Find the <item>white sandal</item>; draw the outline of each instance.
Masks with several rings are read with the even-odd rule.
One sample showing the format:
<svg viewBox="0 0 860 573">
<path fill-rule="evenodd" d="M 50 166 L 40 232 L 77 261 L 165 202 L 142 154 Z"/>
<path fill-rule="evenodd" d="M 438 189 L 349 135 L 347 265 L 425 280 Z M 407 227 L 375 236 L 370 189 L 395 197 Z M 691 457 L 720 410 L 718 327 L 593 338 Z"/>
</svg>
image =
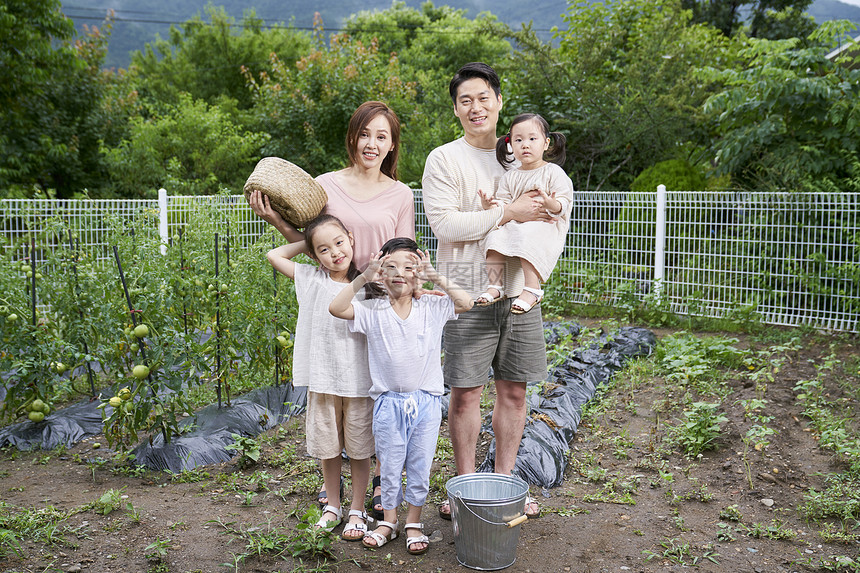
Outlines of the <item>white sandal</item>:
<svg viewBox="0 0 860 573">
<path fill-rule="evenodd" d="M 379 548 L 398 537 L 397 529 L 400 524 L 397 522 L 393 523 L 382 520 L 377 521 L 377 529 L 373 531 L 368 532 L 362 540 L 362 543 L 365 547 L 373 549 Z M 388 527 L 390 531 L 386 536 L 378 532 L 378 528 L 382 526 Z M 369 537 L 376 542 L 375 546 L 366 542 Z"/>
<path fill-rule="evenodd" d="M 404 527 L 404 531 L 410 529 L 418 529 L 423 533 L 419 536 L 407 537 L 406 542 L 406 546 L 407 552 L 413 555 L 418 555 L 426 553 L 429 548 L 429 539 L 423 532 L 424 527 L 423 523 L 407 523 Z M 426 546 L 422 549 L 412 551 L 411 546 L 418 543 L 424 543 Z"/>
<path fill-rule="evenodd" d="M 342 508 L 336 507 L 327 504 L 323 509 L 321 519 L 316 523 L 315 527 L 322 529 L 332 530 L 340 524 L 342 520 Z M 335 514 L 336 518 L 334 521 L 325 519 L 325 513 L 331 513 Z"/>
<path fill-rule="evenodd" d="M 511 310 L 511 314 L 525 314 L 531 310 L 543 300 L 544 292 L 542 289 L 536 289 L 528 287 L 523 287 L 523 290 L 532 293 L 536 298 L 535 302 L 529 303 L 519 297 L 512 303 Z"/>
<path fill-rule="evenodd" d="M 361 541 L 367 533 L 367 525 L 368 517 L 365 511 L 351 509 L 348 514 L 348 519 L 354 516 L 361 518 L 365 523 L 347 523 L 344 528 L 341 534 L 341 538 L 346 541 L 354 542 L 357 541 Z M 355 537 L 347 536 L 346 534 L 353 531 L 359 531 L 363 533 L 359 536 Z"/>
<path fill-rule="evenodd" d="M 486 290 L 474 300 L 474 306 L 483 307 L 490 306 L 501 300 L 504 296 L 504 287 L 501 285 L 488 285 Z M 491 289 L 496 289 L 499 293 L 498 297 L 494 297 L 491 293 L 487 292 Z"/>
</svg>

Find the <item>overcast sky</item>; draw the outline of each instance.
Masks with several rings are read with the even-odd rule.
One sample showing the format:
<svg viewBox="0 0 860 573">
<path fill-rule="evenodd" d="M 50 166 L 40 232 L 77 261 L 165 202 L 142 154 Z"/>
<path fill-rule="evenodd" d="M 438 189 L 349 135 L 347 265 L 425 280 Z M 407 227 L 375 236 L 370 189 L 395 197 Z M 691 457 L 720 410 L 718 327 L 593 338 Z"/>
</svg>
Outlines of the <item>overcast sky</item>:
<svg viewBox="0 0 860 573">
<path fill-rule="evenodd" d="M 853 5 L 860 7 L 860 0 L 840 0 L 841 2 Z"/>
</svg>

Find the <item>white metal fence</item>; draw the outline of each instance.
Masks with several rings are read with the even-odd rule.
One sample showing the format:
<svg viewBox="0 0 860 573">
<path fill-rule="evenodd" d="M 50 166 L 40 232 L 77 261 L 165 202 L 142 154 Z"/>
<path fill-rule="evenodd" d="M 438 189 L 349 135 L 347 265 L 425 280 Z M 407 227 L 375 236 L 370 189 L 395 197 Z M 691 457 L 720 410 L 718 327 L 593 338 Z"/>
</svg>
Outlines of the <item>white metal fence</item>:
<svg viewBox="0 0 860 573">
<path fill-rule="evenodd" d="M 667 192 L 662 187 L 653 193 L 581 192 L 576 195 L 567 245 L 553 280 L 564 287 L 573 303 L 607 305 L 636 305 L 645 301 L 679 314 L 757 320 L 773 325 L 809 325 L 843 331 L 860 332 L 860 194 L 823 194 L 708 192 Z M 239 217 L 238 247 L 257 240 L 267 226 L 253 214 L 242 196 L 198 197 L 170 197 L 163 191 L 157 200 L 0 200 L 0 234 L 5 251 L 21 248 L 26 236 L 52 218 L 61 218 L 98 260 L 110 257 L 105 220 L 109 215 L 130 220 L 144 217 L 157 227 L 166 243 L 201 204 Z M 420 191 L 416 191 L 416 231 L 426 246 L 435 250 L 436 243 L 424 214 Z"/>
</svg>

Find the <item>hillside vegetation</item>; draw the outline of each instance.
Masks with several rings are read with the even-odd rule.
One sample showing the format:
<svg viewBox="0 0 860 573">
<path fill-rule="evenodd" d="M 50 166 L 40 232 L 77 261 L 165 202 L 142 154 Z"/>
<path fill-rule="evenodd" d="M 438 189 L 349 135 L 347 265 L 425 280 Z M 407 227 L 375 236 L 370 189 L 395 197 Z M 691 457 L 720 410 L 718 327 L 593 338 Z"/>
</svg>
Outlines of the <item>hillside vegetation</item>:
<svg viewBox="0 0 860 573">
<path fill-rule="evenodd" d="M 250 12 L 238 21 L 226 8 L 210 7 L 134 53 L 128 70 L 105 70 L 112 21 L 78 36 L 56 0 L 10 0 L 5 8 L 14 26 L 1 29 L 4 67 L 0 71 L 0 191 L 7 197 L 35 196 L 150 197 L 162 186 L 175 194 L 206 194 L 239 190 L 260 156 L 286 157 L 315 175 L 344 165 L 343 143 L 348 117 L 362 101 L 382 98 L 398 112 L 403 126 L 400 178 L 419 187 L 425 156 L 436 146 L 460 135 L 446 87 L 451 76 L 465 61 L 490 61 L 502 75 L 504 104 L 501 127 L 525 109 L 542 113 L 569 141 L 566 168 L 578 190 L 628 189 L 645 169 L 667 166 L 711 187 L 851 191 L 860 185 L 857 132 L 860 71 L 824 57 L 853 31 L 849 21 L 814 23 L 804 12 L 811 0 L 785 1 L 781 13 L 764 9 L 761 1 L 742 2 L 743 11 L 711 14 L 708 3 L 694 0 L 644 0 L 572 1 L 561 17 L 561 32 L 549 43 L 532 27 L 515 29 L 487 12 L 474 17 L 447 6 L 395 4 L 384 11 L 360 12 L 332 31 L 318 20 L 313 27 L 271 26 Z"/>
</svg>

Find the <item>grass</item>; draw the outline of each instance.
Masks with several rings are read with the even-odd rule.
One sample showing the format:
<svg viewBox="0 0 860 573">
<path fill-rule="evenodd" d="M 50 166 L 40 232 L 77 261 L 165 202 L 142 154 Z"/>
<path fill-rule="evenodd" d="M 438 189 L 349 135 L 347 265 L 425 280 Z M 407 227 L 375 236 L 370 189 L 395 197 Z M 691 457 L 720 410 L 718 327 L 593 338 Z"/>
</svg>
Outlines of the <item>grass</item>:
<svg viewBox="0 0 860 573">
<path fill-rule="evenodd" d="M 845 358 L 840 346 L 855 340 L 823 339 L 818 334 L 770 329 L 745 338 L 743 346 L 735 337 L 676 333 L 664 337 L 652 357 L 632 361 L 600 389 L 599 397 L 585 405 L 578 435 L 569 450 L 564 502 L 544 509 L 565 518 L 610 507 L 610 513 L 621 515 L 647 495 L 656 502 L 669 527 L 669 537 L 653 537 L 647 528 L 627 530 L 642 538 L 646 558 L 691 566 L 723 559 L 709 543 L 741 544 L 751 539 L 780 543 L 827 543 L 837 548 L 828 554 L 800 555 L 819 570 L 860 571 L 860 565 L 852 565 L 860 535 L 860 448 L 856 403 L 860 394 L 860 357 Z M 226 519 L 218 525 L 231 538 L 232 562 L 224 565 L 238 571 L 256 554 L 290 559 L 293 571 L 327 570 L 338 566 L 323 538 L 295 528 L 313 518 L 310 500 L 321 484 L 317 462 L 302 455 L 303 431 L 296 421 L 255 438 L 262 452 L 256 464 L 244 471 L 202 468 L 165 476 L 163 485 L 200 483 L 200 496 L 218 487 L 235 513 L 228 519 L 248 519 L 252 512 L 239 504 L 261 504 L 278 497 L 295 509 L 289 521 L 239 525 Z M 736 482 L 738 490 L 769 486 L 755 477 L 758 471 L 771 473 L 776 434 L 787 418 L 772 394 L 786 367 L 797 367 L 801 349 L 814 358 L 807 368 L 811 374 L 793 386 L 799 417 L 822 450 L 831 455 L 840 469 L 820 477 L 815 488 L 795 489 L 795 505 L 783 507 L 778 520 L 713 495 L 699 471 L 700 455 L 743 462 L 748 483 Z M 73 547 L 80 532 L 68 527 L 68 517 L 82 508 L 65 512 L 53 508 L 27 509 L 4 504 L 0 506 L 0 555 L 18 556 L 27 550 L 24 539 L 50 546 Z M 98 515 L 102 528 L 123 529 L 142 517 L 109 483 L 93 494 L 107 496 L 99 512 L 111 508 L 109 517 Z M 435 454 L 441 470 L 431 475 L 431 501 L 445 496 L 444 483 L 454 474 L 451 441 L 441 436 Z M 599 345 L 602 331 L 619 325 L 612 319 L 586 329 L 575 339 L 565 339 L 549 352 L 559 360 L 572 345 Z M 116 460 L 83 460 L 98 476 L 98 480 L 144 477 L 135 469 L 120 469 Z M 6 449 L 4 455 L 28 464 L 55 464 L 58 452 L 22 453 Z M 710 525 L 704 529 L 692 519 L 692 509 L 710 514 Z M 173 534 L 167 531 L 146 541 L 162 544 L 147 550 L 170 549 L 164 541 Z M 489 391 L 481 403 L 487 409 L 493 405 Z M 149 570 L 156 570 L 166 562 L 153 559 Z M 825 351 L 815 357 L 816 344 L 823 344 Z"/>
</svg>

